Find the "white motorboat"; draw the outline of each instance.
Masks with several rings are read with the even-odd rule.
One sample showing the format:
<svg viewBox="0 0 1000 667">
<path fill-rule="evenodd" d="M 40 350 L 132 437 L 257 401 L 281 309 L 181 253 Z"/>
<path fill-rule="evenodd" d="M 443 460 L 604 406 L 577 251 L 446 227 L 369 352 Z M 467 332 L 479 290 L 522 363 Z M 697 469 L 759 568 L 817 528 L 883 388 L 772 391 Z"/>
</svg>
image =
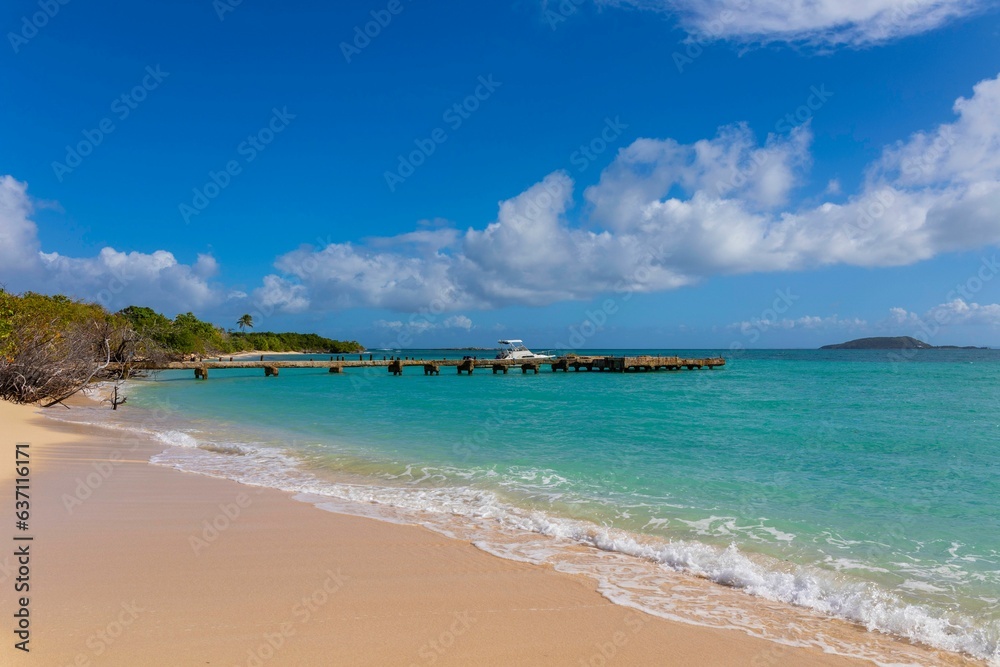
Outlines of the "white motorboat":
<svg viewBox="0 0 1000 667">
<path fill-rule="evenodd" d="M 508 340 L 498 340 L 500 347 L 496 358 L 504 360 L 528 360 L 553 359 L 552 355 L 537 354 L 528 349 L 524 344 L 522 340 L 514 339 Z"/>
</svg>

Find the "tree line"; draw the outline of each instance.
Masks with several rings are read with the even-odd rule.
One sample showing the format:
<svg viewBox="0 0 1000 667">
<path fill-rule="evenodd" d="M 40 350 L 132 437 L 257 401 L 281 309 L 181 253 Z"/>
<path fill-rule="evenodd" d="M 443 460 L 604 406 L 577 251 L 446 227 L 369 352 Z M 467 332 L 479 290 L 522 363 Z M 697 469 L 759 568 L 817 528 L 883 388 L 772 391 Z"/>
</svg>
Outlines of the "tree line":
<svg viewBox="0 0 1000 667">
<path fill-rule="evenodd" d="M 170 318 L 147 307 L 131 306 L 113 313 L 98 305 L 60 295 L 47 295 L 31 292 L 12 294 L 0 288 L 0 398 L 17 402 L 47 401 L 48 406 L 74 393 L 94 379 L 122 380 L 133 373 L 132 364 L 142 361 L 163 362 L 192 355 L 211 356 L 257 350 L 273 352 L 351 353 L 365 348 L 355 341 L 339 341 L 314 334 L 231 331 L 202 320 L 189 312 Z M 243 329 L 253 326 L 251 317 L 245 315 L 237 324 Z"/>
</svg>

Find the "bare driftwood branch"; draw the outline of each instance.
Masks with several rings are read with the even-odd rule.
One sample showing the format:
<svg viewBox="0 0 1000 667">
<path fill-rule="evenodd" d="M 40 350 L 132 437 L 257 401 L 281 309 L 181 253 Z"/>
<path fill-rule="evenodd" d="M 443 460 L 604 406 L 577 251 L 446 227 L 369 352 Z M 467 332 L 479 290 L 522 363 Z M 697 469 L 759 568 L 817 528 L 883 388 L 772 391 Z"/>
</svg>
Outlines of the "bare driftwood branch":
<svg viewBox="0 0 1000 667">
<path fill-rule="evenodd" d="M 54 398 L 48 403 L 41 406 L 47 408 L 59 403 L 82 390 L 85 387 L 102 371 L 110 365 L 111 353 L 110 342 L 108 338 L 104 338 L 103 343 L 105 351 L 105 360 L 99 365 L 95 366 L 84 380 L 76 382 L 74 386 L 60 395 Z"/>
<path fill-rule="evenodd" d="M 0 398 L 20 403 L 44 402 L 42 407 L 50 407 L 77 393 L 95 379 L 100 379 L 110 365 L 113 357 L 117 356 L 124 362 L 111 379 L 122 380 L 130 374 L 135 342 L 139 339 L 133 333 L 123 332 L 107 322 L 95 321 L 61 328 L 54 322 L 39 328 L 18 323 L 9 336 L 16 342 L 7 357 L 0 357 Z"/>
</svg>

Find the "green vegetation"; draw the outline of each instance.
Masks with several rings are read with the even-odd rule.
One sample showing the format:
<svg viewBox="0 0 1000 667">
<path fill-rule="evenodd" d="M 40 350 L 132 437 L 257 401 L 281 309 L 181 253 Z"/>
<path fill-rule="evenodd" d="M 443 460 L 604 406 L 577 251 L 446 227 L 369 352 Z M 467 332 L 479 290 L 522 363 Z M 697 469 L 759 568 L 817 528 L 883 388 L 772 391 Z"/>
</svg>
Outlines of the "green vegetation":
<svg viewBox="0 0 1000 667">
<path fill-rule="evenodd" d="M 17 296 L 0 289 L 0 398 L 21 402 L 31 402 L 45 398 L 60 399 L 72 394 L 108 367 L 110 362 L 125 360 L 121 356 L 131 349 L 133 340 L 121 318 L 109 314 L 100 306 L 72 300 L 62 296 L 48 296 L 30 292 Z"/>
<path fill-rule="evenodd" d="M 856 350 L 938 349 L 990 349 L 971 346 L 960 347 L 952 345 L 934 346 L 909 336 L 900 336 L 898 337 L 871 337 L 852 340 L 844 343 L 821 346 L 821 350 L 837 350 L 841 349 Z"/>
<path fill-rule="evenodd" d="M 117 313 L 126 319 L 141 336 L 157 344 L 169 354 L 199 354 L 203 355 L 230 354 L 249 351 L 288 352 L 292 351 L 313 352 L 348 353 L 363 350 L 363 346 L 354 341 L 339 341 L 312 334 L 259 332 L 248 333 L 227 331 L 210 323 L 199 320 L 192 312 L 180 314 L 171 320 L 147 307 L 131 306 Z M 239 321 L 249 320 L 244 326 L 253 327 L 251 315 L 244 315 Z"/>
<path fill-rule="evenodd" d="M 339 341 L 313 334 L 229 331 L 198 319 L 192 312 L 181 314 L 171 319 L 146 307 L 132 306 L 112 314 L 98 304 L 29 292 L 19 295 L 11 294 L 0 288 L 0 398 L 22 402 L 65 398 L 95 378 L 118 379 L 131 375 L 133 362 L 143 359 L 161 361 L 193 354 L 211 356 L 257 350 L 272 352 L 348 353 L 363 350 L 356 341 Z M 252 328 L 252 317 L 246 315 L 237 323 Z"/>
</svg>

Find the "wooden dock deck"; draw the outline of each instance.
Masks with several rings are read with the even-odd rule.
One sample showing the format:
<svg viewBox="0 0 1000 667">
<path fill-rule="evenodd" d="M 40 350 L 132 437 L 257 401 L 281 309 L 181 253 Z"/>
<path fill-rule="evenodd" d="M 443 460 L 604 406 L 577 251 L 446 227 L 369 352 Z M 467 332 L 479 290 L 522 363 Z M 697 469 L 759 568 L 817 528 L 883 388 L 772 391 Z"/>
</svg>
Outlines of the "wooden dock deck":
<svg viewBox="0 0 1000 667">
<path fill-rule="evenodd" d="M 685 358 L 674 356 L 646 356 L 624 357 L 602 356 L 565 356 L 548 359 L 425 359 L 393 358 L 375 359 L 373 354 L 363 354 L 357 359 L 347 358 L 353 355 L 322 358 L 316 354 L 308 359 L 275 361 L 238 359 L 230 360 L 226 357 L 215 357 L 192 361 L 171 362 L 159 365 L 137 363 L 132 368 L 147 370 L 193 370 L 196 379 L 208 379 L 209 371 L 236 368 L 262 368 L 266 377 L 279 375 L 280 369 L 297 368 L 328 369 L 328 373 L 341 374 L 352 368 L 384 367 L 392 375 L 403 375 L 404 369 L 413 368 L 421 370 L 424 375 L 439 375 L 442 368 L 456 368 L 458 374 L 471 374 L 476 370 L 498 374 L 520 369 L 523 374 L 538 374 L 542 367 L 548 366 L 552 372 L 575 370 L 621 373 L 713 369 L 724 366 L 726 362 L 722 357 L 700 358 Z"/>
</svg>

